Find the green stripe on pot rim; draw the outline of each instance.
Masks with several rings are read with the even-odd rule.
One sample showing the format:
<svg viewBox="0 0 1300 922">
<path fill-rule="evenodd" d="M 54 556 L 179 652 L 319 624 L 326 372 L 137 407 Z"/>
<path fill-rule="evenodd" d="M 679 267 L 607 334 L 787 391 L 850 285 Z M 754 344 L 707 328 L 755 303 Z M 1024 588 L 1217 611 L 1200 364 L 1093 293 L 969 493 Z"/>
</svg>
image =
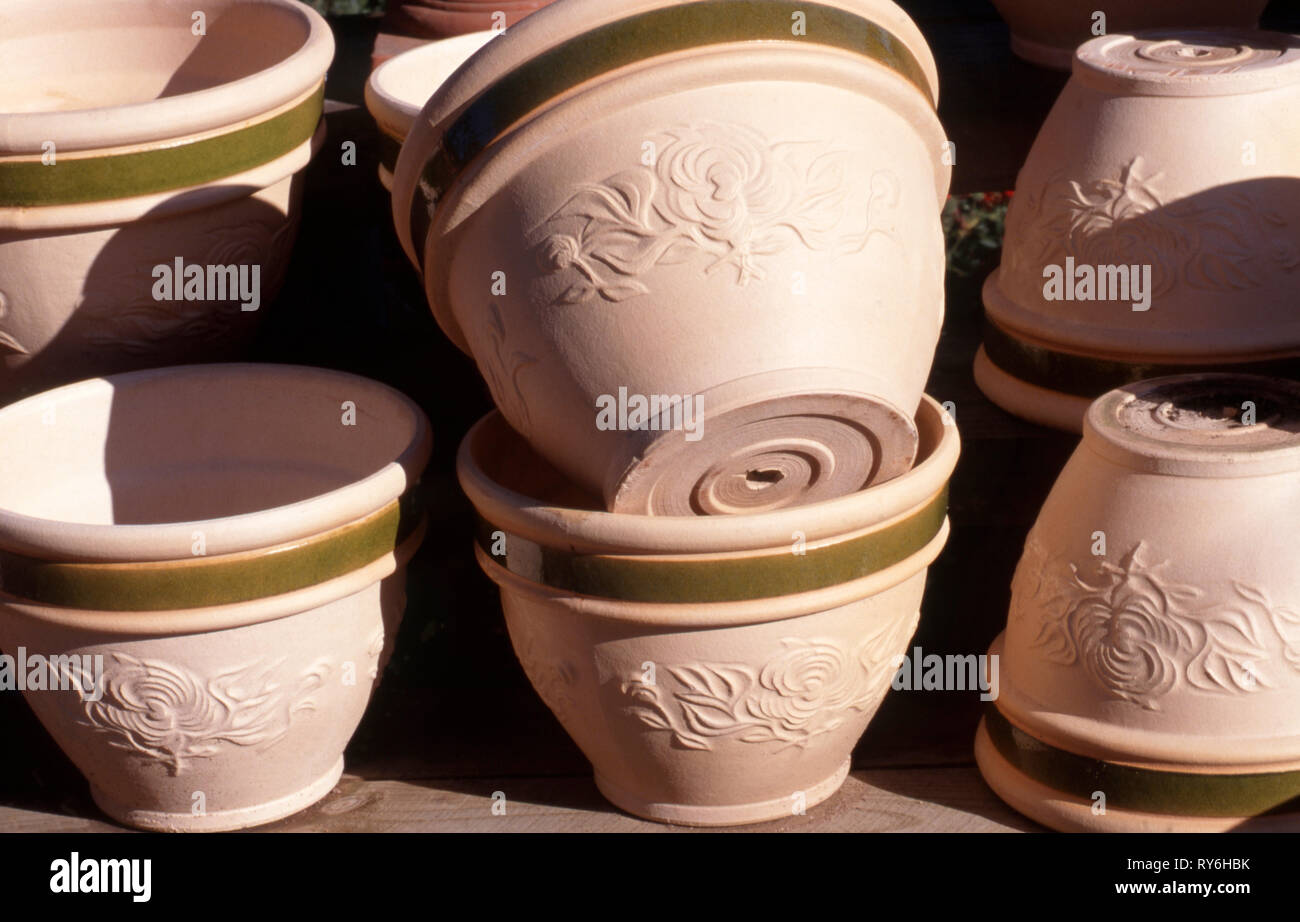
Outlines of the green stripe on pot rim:
<svg viewBox="0 0 1300 922">
<path fill-rule="evenodd" d="M 445 132 L 422 169 L 422 180 L 411 204 L 410 227 L 416 251 L 423 260 L 423 244 L 437 206 L 462 169 L 520 119 L 549 101 L 593 78 L 644 59 L 717 44 L 747 42 L 797 42 L 832 47 L 860 54 L 889 68 L 915 86 L 933 107 L 933 100 L 924 70 L 904 42 L 881 26 L 846 10 L 815 3 L 801 3 L 788 0 L 712 0 L 706 3 L 675 4 L 604 24 L 567 40 L 512 69 L 476 96 Z M 794 14 L 803 14 L 806 34 L 794 35 Z"/>
<path fill-rule="evenodd" d="M 553 588 L 596 597 L 648 603 L 702 603 L 744 601 L 785 596 L 835 586 L 877 573 L 919 552 L 941 532 L 947 511 L 947 487 L 910 515 L 878 530 L 834 544 L 808 547 L 799 555 L 793 546 L 780 552 L 724 559 L 685 556 L 674 558 L 583 554 L 538 544 L 480 519 L 477 540 L 484 553 L 513 574 Z M 503 539 L 505 554 L 498 553 Z"/>
<path fill-rule="evenodd" d="M 361 568 L 389 554 L 417 529 L 421 518 L 419 503 L 410 491 L 367 518 L 300 541 L 253 552 L 172 561 L 131 563 L 72 563 L 49 561 L 0 550 L 0 590 L 25 601 L 92 611 L 157 611 L 198 608 L 243 602 L 270 597 L 320 584 Z"/>
<path fill-rule="evenodd" d="M 37 207 L 123 199 L 200 185 L 233 176 L 279 158 L 312 138 L 323 113 L 324 89 L 323 83 L 313 94 L 294 107 L 271 118 L 246 127 L 207 138 L 127 153 L 79 156 L 73 153 L 56 157 L 54 164 L 46 166 L 40 159 L 0 161 L 0 207 Z"/>
<path fill-rule="evenodd" d="M 1059 393 L 1090 399 L 1094 399 L 1111 390 L 1146 379 L 1183 374 L 1213 372 L 1240 373 L 1300 380 L 1300 356 L 1241 363 L 1134 363 L 1087 356 L 1058 351 L 1024 341 L 1003 329 L 986 316 L 983 345 L 988 359 L 1000 369 L 1020 381 Z"/>
<path fill-rule="evenodd" d="M 1139 768 L 1078 755 L 1050 746 L 1012 724 L 993 706 L 985 714 L 985 731 L 1002 757 L 1021 773 L 1044 785 L 1085 802 L 1091 802 L 1096 791 L 1105 793 L 1107 807 L 1178 816 L 1217 817 L 1249 817 L 1300 809 L 1300 771 L 1235 774 L 1200 774 Z"/>
</svg>

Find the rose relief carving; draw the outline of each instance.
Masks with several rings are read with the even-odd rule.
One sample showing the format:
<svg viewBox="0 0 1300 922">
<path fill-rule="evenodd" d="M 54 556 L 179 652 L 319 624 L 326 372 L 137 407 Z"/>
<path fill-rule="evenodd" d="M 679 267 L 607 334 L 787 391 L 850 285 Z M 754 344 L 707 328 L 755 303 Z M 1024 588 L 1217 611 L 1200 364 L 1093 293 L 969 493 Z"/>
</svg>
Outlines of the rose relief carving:
<svg viewBox="0 0 1300 922">
<path fill-rule="evenodd" d="M 1215 208 L 1192 200 L 1167 203 L 1159 191 L 1160 174 L 1149 175 L 1140 155 L 1128 163 L 1117 179 L 1100 179 L 1086 185 L 1059 175 L 1038 188 L 1017 196 L 1009 212 L 1006 260 L 1011 276 L 1039 280 L 1044 266 L 1063 265 L 1066 257 L 1073 257 L 1077 265 L 1152 265 L 1153 295 L 1166 295 L 1180 283 L 1199 290 L 1214 291 L 1244 290 L 1261 285 L 1275 271 L 1293 272 L 1300 267 L 1300 245 L 1287 217 L 1241 192 L 1217 192 Z"/>
<path fill-rule="evenodd" d="M 879 705 L 895 672 L 891 659 L 901 651 L 916 627 L 917 615 L 894 623 L 849 652 L 833 640 L 782 639 L 783 649 L 758 668 L 741 664 L 699 663 L 661 668 L 672 679 L 676 690 L 669 691 L 661 682 L 650 686 L 642 677 L 622 684 L 622 691 L 634 702 L 626 711 L 651 730 L 670 732 L 674 745 L 686 749 L 711 750 L 715 740 L 730 738 L 747 743 L 778 743 L 778 751 L 792 747 L 803 748 L 819 736 L 840 728 L 853 712 L 872 711 Z"/>
<path fill-rule="evenodd" d="M 333 669 L 327 661 L 319 660 L 286 685 L 273 676 L 284 660 L 268 664 L 260 663 L 229 670 L 206 681 L 190 670 L 154 660 L 144 660 L 120 653 L 111 655 L 111 663 L 106 666 L 99 701 L 80 692 L 87 725 L 112 737 L 109 744 L 120 749 L 131 750 L 165 765 L 173 776 L 182 775 L 191 760 L 216 756 L 224 744 L 267 749 L 285 738 L 298 714 L 316 709 L 315 693 Z"/>
<path fill-rule="evenodd" d="M 493 301 L 489 307 L 488 322 L 492 345 L 492 356 L 479 364 L 495 403 L 510 420 L 518 420 L 525 431 L 531 429 L 531 418 L 521 382 L 521 376 L 526 369 L 539 363 L 535 357 L 520 350 L 510 350 L 507 345 L 507 330 L 499 305 Z"/>
<path fill-rule="evenodd" d="M 709 123 L 667 131 L 655 138 L 655 164 L 618 173 L 601 183 L 585 185 L 534 232 L 538 264 L 547 275 L 562 274 L 570 283 L 555 303 L 574 304 L 600 299 L 614 303 L 651 292 L 642 278 L 654 266 L 684 263 L 703 255 L 709 258 L 706 275 L 728 268 L 740 287 L 764 276 L 764 259 L 799 245 L 813 251 L 846 255 L 862 251 L 876 235 L 894 237 L 890 211 L 898 205 L 901 183 L 889 170 L 863 171 L 863 154 L 830 149 L 820 142 L 771 142 L 758 131 L 740 124 Z"/>
<path fill-rule="evenodd" d="M 1049 662 L 1082 668 L 1093 681 L 1112 696 L 1148 710 L 1160 710 L 1159 699 L 1176 688 L 1187 687 L 1214 693 L 1249 693 L 1273 684 L 1267 672 L 1268 651 L 1265 645 L 1268 632 L 1280 639 L 1287 664 L 1300 673 L 1300 614 L 1273 603 L 1264 591 L 1233 580 L 1231 599 L 1206 605 L 1202 589 L 1175 582 L 1160 572 L 1168 563 L 1149 564 L 1141 541 L 1116 564 L 1100 559 L 1094 577 L 1085 577 L 1078 566 L 1047 555 L 1032 537 L 1013 581 L 1010 618 L 1017 623 L 1030 618 L 1031 643 Z"/>
<path fill-rule="evenodd" d="M 134 355 L 150 355 L 161 350 L 166 351 L 179 340 L 218 340 L 230 333 L 239 317 L 247 317 L 237 297 L 220 302 L 153 299 L 151 279 L 142 280 L 138 271 L 112 284 L 96 286 L 95 301 L 104 306 L 93 315 L 86 338 L 90 344 Z M 298 215 L 274 224 L 263 219 L 205 229 L 209 244 L 204 255 L 196 259 L 185 258 L 186 265 L 261 265 L 262 309 L 281 280 L 298 224 Z"/>
</svg>

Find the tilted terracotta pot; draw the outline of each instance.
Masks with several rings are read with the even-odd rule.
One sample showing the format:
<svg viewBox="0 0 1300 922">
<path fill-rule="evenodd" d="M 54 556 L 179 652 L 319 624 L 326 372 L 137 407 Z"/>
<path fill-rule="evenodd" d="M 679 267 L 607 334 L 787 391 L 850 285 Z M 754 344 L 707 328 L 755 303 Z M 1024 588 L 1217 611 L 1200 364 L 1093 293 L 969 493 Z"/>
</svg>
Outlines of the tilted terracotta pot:
<svg viewBox="0 0 1300 922">
<path fill-rule="evenodd" d="M 1026 419 L 1077 431 L 1090 401 L 1111 388 L 1148 377 L 1196 371 L 1248 371 L 1292 377 L 1300 370 L 1300 320 L 1294 309 L 1300 267 L 1300 123 L 1282 116 L 1300 105 L 1300 38 L 1264 32 L 1109 35 L 1081 47 L 1074 74 L 1049 116 L 1017 181 L 1017 193 L 1008 212 L 1003 261 L 983 289 L 989 329 L 975 369 L 978 384 L 995 403 Z M 1134 298 L 1133 281 L 1143 289 L 1142 299 Z"/>
<path fill-rule="evenodd" d="M 229 364 L 170 368 L 90 380 L 28 398 L 0 411 L 0 649 L 15 659 L 52 658 L 65 681 L 26 685 L 26 699 L 51 735 L 88 779 L 96 803 L 116 821 L 150 830 L 197 831 L 241 828 L 285 817 L 326 795 L 342 772 L 342 752 L 361 718 L 403 613 L 405 567 L 425 529 L 410 492 L 430 454 L 429 426 L 418 406 L 388 387 L 349 374 L 288 366 Z"/>
<path fill-rule="evenodd" d="M 1091 406 L 1081 445 L 1063 470 L 1029 535 L 1014 581 L 1006 631 L 992 646 L 1000 661 L 1001 694 L 979 733 L 976 751 L 981 770 L 994 790 L 1020 811 L 1058 830 L 1205 831 L 1244 827 L 1300 829 L 1300 813 L 1260 816 L 1300 797 L 1300 588 L 1294 511 L 1300 500 L 1300 384 L 1254 376 L 1206 375 L 1157 379 L 1110 392 Z"/>
<path fill-rule="evenodd" d="M 383 32 L 430 39 L 441 39 L 485 30 L 502 29 L 512 26 L 524 17 L 546 5 L 552 0 L 394 0 L 388 7 L 381 28 Z"/>
<path fill-rule="evenodd" d="M 282 283 L 297 224 L 302 185 L 297 178 L 323 140 L 323 80 L 335 47 L 328 26 L 312 9 L 292 0 L 216 0 L 197 12 L 193 3 L 128 0 L 69 0 L 56 6 L 36 0 L 10 0 L 0 11 L 0 57 L 5 63 L 0 113 L 0 402 L 57 383 L 100 373 L 237 354 Z M 244 267 L 244 291 L 231 293 L 236 277 L 207 267 Z"/>
<path fill-rule="evenodd" d="M 917 414 L 922 453 L 915 469 L 886 484 L 829 502 L 746 517 L 656 517 L 603 513 L 532 452 L 495 412 L 475 426 L 462 444 L 458 461 L 459 480 L 483 519 L 476 556 L 498 586 L 514 650 L 538 693 L 593 764 L 597 786 L 612 803 L 643 818 L 692 825 L 732 825 L 787 817 L 834 794 L 846 776 L 852 748 L 876 710 L 916 627 L 926 572 L 947 539 L 946 485 L 960 451 L 956 427 L 928 397 Z"/>
<path fill-rule="evenodd" d="M 442 83 L 470 57 L 498 34 L 492 31 L 483 31 L 425 44 L 396 56 L 374 70 L 365 87 L 365 101 L 381 132 L 381 159 L 378 176 L 386 189 L 392 189 L 392 171 L 395 167 L 401 147 L 422 107 Z"/>
<path fill-rule="evenodd" d="M 1011 46 L 1016 55 L 1033 63 L 1061 70 L 1071 70 L 1075 48 L 1097 35 L 1096 28 L 1103 28 L 1105 35 L 1164 27 L 1195 28 L 1256 28 L 1269 0 L 1124 0 L 1118 3 L 1099 4 L 1093 0 L 992 0 L 993 4 L 1012 29 Z M 1098 12 L 1104 13 L 1104 22 L 1095 17 Z"/>
<path fill-rule="evenodd" d="M 437 92 L 413 127 L 395 173 L 393 208 L 400 239 L 423 273 L 431 305 L 444 331 L 475 358 L 503 415 L 542 455 L 616 511 L 670 515 L 757 512 L 848 494 L 906 471 L 917 449 L 913 415 L 933 357 L 943 308 L 943 245 L 938 216 L 948 183 L 932 59 L 917 29 L 897 7 L 883 0 L 854 0 L 805 8 L 786 2 L 679 4 L 642 0 L 617 6 L 579 0 L 542 9 L 491 43 Z M 703 414 L 696 432 L 681 412 L 681 402 Z M 661 397 L 641 420 L 635 402 Z M 617 426 L 597 413 L 616 404 Z"/>
</svg>

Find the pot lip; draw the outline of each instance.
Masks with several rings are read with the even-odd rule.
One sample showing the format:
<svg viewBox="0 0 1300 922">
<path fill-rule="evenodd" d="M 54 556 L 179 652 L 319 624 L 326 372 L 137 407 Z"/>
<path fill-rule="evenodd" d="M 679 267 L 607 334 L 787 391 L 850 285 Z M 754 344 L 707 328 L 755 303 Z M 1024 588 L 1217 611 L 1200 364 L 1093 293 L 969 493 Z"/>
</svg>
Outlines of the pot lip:
<svg viewBox="0 0 1300 922">
<path fill-rule="evenodd" d="M 411 435 L 402 451 L 378 471 L 351 483 L 304 500 L 253 512 L 202 520 L 145 525 L 110 525 L 75 523 L 35 517 L 0 509 L 0 544 L 13 551 L 52 560 L 124 563 L 186 559 L 196 529 L 204 532 L 207 553 L 213 556 L 251 551 L 300 540 L 361 519 L 399 498 L 417 482 L 431 454 L 432 436 L 428 418 L 413 400 L 386 384 L 346 372 L 308 366 L 265 363 L 226 363 L 174 366 L 88 379 L 31 396 L 0 409 L 0 426 L 7 417 L 30 413 L 34 419 L 52 401 L 60 402 L 111 395 L 117 385 L 165 386 L 179 377 L 209 379 L 219 388 L 222 379 L 252 375 L 266 378 L 272 387 L 276 379 L 294 378 L 347 383 L 358 394 L 368 394 L 409 415 Z"/>
<path fill-rule="evenodd" d="M 288 56 L 262 71 L 213 87 L 169 97 L 128 104 L 84 109 L 0 114 L 0 156 L 41 155 L 43 142 L 56 138 L 61 150 L 82 151 L 172 139 L 216 129 L 237 127 L 311 90 L 323 79 L 334 56 L 335 45 L 332 31 L 323 17 L 308 5 L 294 0 L 238 0 L 242 3 L 272 7 L 297 17 L 307 32 L 302 44 Z M 66 0 L 56 8 L 49 4 L 32 2 L 28 8 L 45 7 L 49 16 L 68 16 L 76 12 L 66 8 Z"/>
<path fill-rule="evenodd" d="M 1085 41 L 1074 53 L 1071 78 L 1107 94 L 1144 96 L 1201 97 L 1239 95 L 1300 86 L 1300 37 L 1270 30 L 1198 27 L 1181 29 L 1158 28 L 1108 34 Z M 1239 50 L 1235 55 L 1212 55 L 1216 63 L 1200 63 L 1188 56 L 1188 66 L 1170 66 L 1183 59 L 1163 46 L 1180 45 L 1207 52 L 1210 47 L 1220 47 L 1225 43 L 1236 43 Z M 1275 59 L 1258 54 L 1260 50 L 1279 52 Z"/>
<path fill-rule="evenodd" d="M 917 426 L 931 444 L 913 469 L 889 481 L 846 496 L 817 503 L 743 516 L 644 516 L 574 509 L 551 505 L 498 484 L 482 469 L 475 457 L 475 445 L 489 430 L 509 429 L 499 411 L 492 411 L 469 430 L 457 452 L 457 473 L 461 486 L 481 516 L 496 526 L 546 547 L 556 547 L 580 553 L 648 555 L 707 555 L 790 547 L 798 532 L 809 545 L 890 522 L 930 502 L 948 483 L 960 451 L 959 435 L 947 412 L 932 398 L 924 395 L 917 413 Z"/>
<path fill-rule="evenodd" d="M 393 83 L 408 75 L 419 78 L 431 71 L 445 74 L 437 84 L 438 88 L 471 57 L 501 33 L 491 30 L 481 30 L 423 44 L 388 59 L 372 72 L 365 85 L 364 96 L 367 107 L 381 129 L 397 140 L 404 140 L 431 93 L 418 100 L 402 96 Z M 447 71 L 445 57 L 455 62 L 455 66 Z"/>
<path fill-rule="evenodd" d="M 427 158 L 423 151 L 432 150 L 452 118 L 501 77 L 556 46 L 602 26 L 671 5 L 674 0 L 625 0 L 617 5 L 593 0 L 580 1 L 548 4 L 505 31 L 501 41 L 490 43 L 451 76 L 428 101 L 413 124 L 407 143 L 413 153 L 403 156 L 396 171 L 392 201 L 394 221 L 400 242 L 412 264 L 419 268 L 425 240 L 413 240 L 410 216 Z M 937 111 L 939 95 L 938 71 L 931 50 L 913 20 L 891 0 L 823 0 L 823 4 L 876 22 L 901 41 L 918 64 L 929 87 L 927 102 Z"/>
<path fill-rule="evenodd" d="M 1300 471 L 1300 382 L 1256 375 L 1223 373 L 1195 373 L 1148 379 L 1107 392 L 1092 403 L 1084 420 L 1083 442 L 1096 453 L 1127 468 L 1167 475 L 1202 477 L 1257 477 Z M 1198 403 L 1244 411 L 1249 400 L 1254 406 L 1257 422 L 1243 425 L 1231 416 L 1201 414 L 1195 409 Z"/>
</svg>

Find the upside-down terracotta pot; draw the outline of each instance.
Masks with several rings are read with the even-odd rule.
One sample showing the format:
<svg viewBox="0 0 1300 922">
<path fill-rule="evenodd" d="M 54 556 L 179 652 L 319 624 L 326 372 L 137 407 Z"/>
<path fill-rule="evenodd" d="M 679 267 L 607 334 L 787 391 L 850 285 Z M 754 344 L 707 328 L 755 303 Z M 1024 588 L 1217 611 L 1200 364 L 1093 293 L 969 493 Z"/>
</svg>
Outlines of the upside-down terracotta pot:
<svg viewBox="0 0 1300 922">
<path fill-rule="evenodd" d="M 1090 401 L 1110 389 L 1143 378 L 1196 371 L 1243 371 L 1292 377 L 1300 370 L 1300 318 L 1294 309 L 1300 266 L 1300 123 L 1281 115 L 1300 106 L 1300 38 L 1273 32 L 1153 33 L 1098 38 L 1080 47 L 1073 76 L 1046 121 L 1021 172 L 1007 220 L 1002 264 L 985 283 L 983 298 L 988 322 L 984 344 L 976 363 L 976 382 L 997 405 L 1032 421 L 1078 431 Z"/>
<path fill-rule="evenodd" d="M 1296 508 L 1300 500 L 1300 384 L 1245 375 L 1194 375 L 1150 380 L 1110 392 L 1091 406 L 1081 444 L 1060 476 L 1027 540 L 1014 580 L 1006 630 L 991 649 L 1000 656 L 1001 695 L 980 729 L 975 752 L 986 780 L 1003 799 L 1028 816 L 1061 830 L 1206 831 L 1236 828 L 1300 828 L 1294 808 L 1300 788 L 1300 570 L 1296 566 Z"/>
<path fill-rule="evenodd" d="M 390 0 L 373 48 L 371 64 L 373 70 L 390 59 L 427 43 L 487 30 L 499 33 L 553 0 Z"/>
<path fill-rule="evenodd" d="M 312 9 L 294 0 L 216 0 L 197 11 L 193 3 L 133 0 L 69 0 L 56 6 L 39 0 L 11 0 L 0 8 L 0 303 L 0 401 L 88 375 L 238 354 L 281 285 L 298 222 L 302 171 L 323 141 L 323 80 L 335 47 L 328 25 Z"/>
<path fill-rule="evenodd" d="M 888 0 L 843 0 L 832 7 L 769 0 L 680 4 L 643 0 L 616 5 L 576 0 L 543 8 L 489 44 L 430 99 L 404 145 L 394 181 L 394 218 L 407 253 L 423 270 L 429 301 L 445 333 L 476 359 L 506 420 L 547 459 L 617 512 L 675 515 L 758 512 L 845 495 L 908 470 L 916 451 L 915 413 L 933 356 L 943 310 L 943 240 L 938 217 L 950 176 L 934 106 L 937 82 L 930 53 L 913 23 Z"/>
<path fill-rule="evenodd" d="M 327 795 L 342 771 L 344 749 L 360 719 L 402 616 L 405 566 L 425 530 L 410 492 L 430 453 L 429 423 L 411 401 L 383 385 L 344 373 L 288 366 L 228 364 L 157 369 L 86 381 L 27 398 L 0 411 L 0 649 L 19 662 L 50 662 L 57 673 L 25 686 L 25 697 L 47 730 L 88 779 L 96 804 L 120 823 L 153 830 L 200 831 L 242 828 L 284 817 Z"/>
<path fill-rule="evenodd" d="M 1113 34 L 1165 27 L 1190 28 L 1256 28 L 1269 0 L 1122 0 L 1118 3 L 1099 4 L 1094 0 L 991 0 L 1011 29 L 1011 47 L 1016 55 L 1033 63 L 1060 70 L 1070 70 L 1075 50 L 1079 45 L 1100 34 Z"/>
<path fill-rule="evenodd" d="M 387 190 L 392 188 L 392 171 L 395 167 L 401 147 L 421 109 L 438 87 L 470 57 L 499 33 L 492 31 L 481 31 L 421 45 L 394 57 L 374 70 L 365 87 L 365 102 L 380 131 L 381 155 L 378 173 L 381 182 Z"/>
<path fill-rule="evenodd" d="M 825 503 L 745 517 L 657 517 L 604 513 L 546 464 L 494 413 L 475 426 L 462 444 L 458 461 L 459 479 L 482 519 L 477 557 L 498 586 L 513 647 L 535 689 L 592 763 L 600 792 L 619 808 L 648 819 L 691 825 L 733 825 L 787 817 L 832 795 L 847 776 L 851 749 L 878 708 L 917 624 L 926 571 L 947 540 L 946 485 L 959 453 L 957 428 L 928 397 L 919 409 L 920 460 L 914 469 L 888 483 Z"/>
</svg>

